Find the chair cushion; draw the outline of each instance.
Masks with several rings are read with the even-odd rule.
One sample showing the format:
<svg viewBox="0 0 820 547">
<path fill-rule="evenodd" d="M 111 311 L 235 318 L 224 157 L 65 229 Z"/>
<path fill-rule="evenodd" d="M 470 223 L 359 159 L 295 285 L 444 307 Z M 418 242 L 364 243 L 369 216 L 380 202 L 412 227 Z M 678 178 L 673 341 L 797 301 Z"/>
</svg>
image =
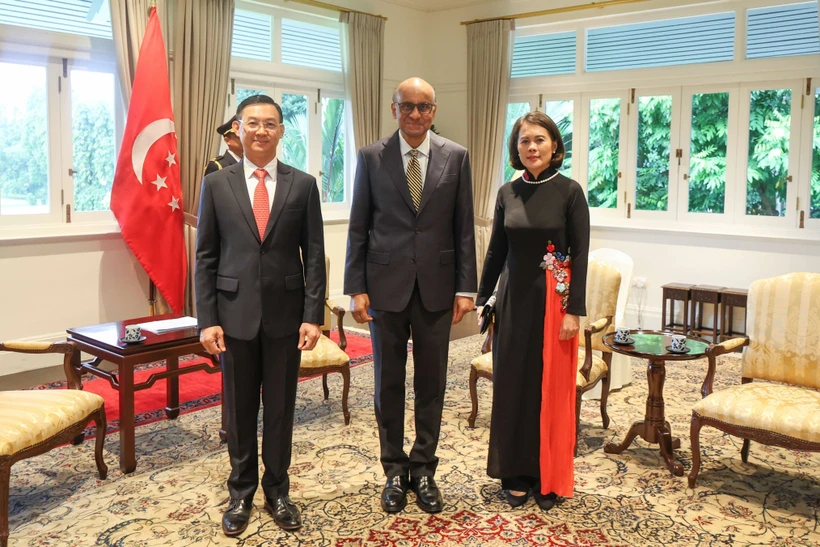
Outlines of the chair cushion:
<svg viewBox="0 0 820 547">
<path fill-rule="evenodd" d="M 348 364 L 350 360 L 348 355 L 334 342 L 324 335 L 321 335 L 314 350 L 302 351 L 300 368 L 305 369 L 313 368 L 338 367 Z"/>
<path fill-rule="evenodd" d="M 492 374 L 493 370 L 493 365 L 492 352 L 488 352 L 474 359 L 471 363 L 478 371 L 487 373 L 488 374 Z"/>
<path fill-rule="evenodd" d="M 589 381 L 586 380 L 580 371 L 584 364 L 586 353 L 583 348 L 579 348 L 577 365 L 578 371 L 576 377 L 576 387 L 584 387 L 597 381 L 606 371 L 606 363 L 604 360 L 593 353 L 592 356 L 592 366 L 590 370 Z"/>
<path fill-rule="evenodd" d="M 55 390 L 0 391 L 0 456 L 10 456 L 35 445 L 53 436 L 72 425 L 76 424 L 103 406 L 104 400 L 99 395 L 79 390 Z"/>
<path fill-rule="evenodd" d="M 737 385 L 714 393 L 699 401 L 692 408 L 699 415 L 735 425 L 764 430 L 811 442 L 820 442 L 820 392 L 801 387 L 757 382 L 747 384 Z"/>
</svg>

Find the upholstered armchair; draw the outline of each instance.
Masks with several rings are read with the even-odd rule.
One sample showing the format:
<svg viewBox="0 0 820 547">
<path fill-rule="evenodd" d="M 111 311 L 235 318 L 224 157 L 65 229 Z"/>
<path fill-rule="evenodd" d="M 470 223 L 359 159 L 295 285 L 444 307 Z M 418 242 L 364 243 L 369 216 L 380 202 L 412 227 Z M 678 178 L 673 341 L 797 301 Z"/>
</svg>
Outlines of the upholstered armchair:
<svg viewBox="0 0 820 547">
<path fill-rule="evenodd" d="M 748 460 L 750 441 L 804 451 L 820 451 L 820 377 L 820 273 L 794 273 L 756 281 L 750 286 L 747 313 L 749 338 L 736 338 L 708 348 L 708 372 L 702 388 L 703 398 L 693 406 L 691 424 L 692 467 L 689 476 L 689 487 L 694 488 L 701 467 L 700 431 L 703 426 L 710 426 L 743 439 L 741 458 L 745 464 Z M 743 350 L 741 384 L 716 392 L 712 390 L 717 356 L 747 345 Z"/>
<path fill-rule="evenodd" d="M 328 400 L 329 394 L 327 379 L 328 373 L 340 373 L 343 379 L 342 408 L 345 424 L 349 426 L 350 418 L 348 407 L 348 398 L 350 382 L 350 358 L 345 352 L 347 341 L 343 326 L 344 308 L 338 306 L 334 307 L 329 303 L 329 287 L 325 295 L 325 316 L 324 323 L 321 327 L 323 333 L 313 350 L 302 352 L 299 377 L 313 377 L 322 374 L 324 400 Z M 335 314 L 339 336 L 339 343 L 337 344 L 330 339 L 331 319 Z M 325 262 L 328 280 L 330 263 L 327 256 Z"/>
<path fill-rule="evenodd" d="M 616 310 L 621 279 L 620 272 L 614 267 L 600 260 L 590 260 L 588 269 L 586 298 L 588 315 L 580 320 L 583 334 L 579 344 L 576 383 L 576 433 L 580 422 L 581 401 L 583 393 L 592 389 L 601 382 L 602 390 L 600 405 L 604 428 L 608 427 L 610 421 L 606 411 L 609 388 L 610 368 L 612 354 L 610 349 L 603 345 L 602 339 L 605 334 L 613 330 L 612 320 Z M 470 428 L 474 427 L 478 409 L 477 382 L 478 378 L 485 378 L 492 381 L 493 375 L 493 364 L 491 348 L 493 330 L 489 330 L 488 335 L 482 347 L 482 355 L 472 361 L 469 383 L 472 408 L 468 421 Z M 602 356 L 595 355 L 594 351 L 600 351 Z"/>
<path fill-rule="evenodd" d="M 79 352 L 71 343 L 0 342 L 0 351 L 40 354 L 54 353 L 63 355 L 63 363 L 70 389 L 0 391 L 0 547 L 7 547 L 9 534 L 8 515 L 11 466 L 18 461 L 44 453 L 58 446 L 73 441 L 81 441 L 86 426 L 93 420 L 96 425 L 95 459 L 100 478 L 105 479 L 108 470 L 103 458 L 106 423 L 104 401 L 99 395 L 79 390 L 80 381 L 72 367 L 72 362 L 79 361 Z"/>
</svg>

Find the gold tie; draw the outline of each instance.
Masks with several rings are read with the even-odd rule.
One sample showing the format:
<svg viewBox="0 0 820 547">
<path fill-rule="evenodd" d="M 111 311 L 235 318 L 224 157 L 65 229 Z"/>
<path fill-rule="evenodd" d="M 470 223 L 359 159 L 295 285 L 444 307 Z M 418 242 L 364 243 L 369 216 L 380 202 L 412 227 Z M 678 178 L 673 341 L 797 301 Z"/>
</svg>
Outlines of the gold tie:
<svg viewBox="0 0 820 547">
<path fill-rule="evenodd" d="M 421 202 L 423 189 L 420 164 L 417 158 L 418 154 L 418 150 L 414 149 L 410 151 L 411 157 L 408 163 L 406 175 L 409 189 L 416 211 L 418 211 Z"/>
</svg>

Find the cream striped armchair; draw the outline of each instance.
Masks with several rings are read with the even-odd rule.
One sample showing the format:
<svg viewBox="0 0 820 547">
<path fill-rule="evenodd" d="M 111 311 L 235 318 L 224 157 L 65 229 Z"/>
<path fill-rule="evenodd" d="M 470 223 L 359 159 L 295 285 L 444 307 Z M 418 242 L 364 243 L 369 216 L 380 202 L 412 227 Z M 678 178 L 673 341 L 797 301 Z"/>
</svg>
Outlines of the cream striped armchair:
<svg viewBox="0 0 820 547">
<path fill-rule="evenodd" d="M 734 338 L 707 349 L 708 369 L 702 390 L 703 398 L 693 406 L 691 423 L 692 467 L 688 478 L 690 487 L 694 488 L 701 467 L 700 431 L 703 426 L 710 426 L 743 439 L 741 458 L 745 464 L 748 460 L 750 441 L 804 451 L 820 451 L 820 335 L 820 273 L 793 273 L 756 281 L 750 286 L 747 313 L 749 338 Z M 743 346 L 741 383 L 714 393 L 712 387 L 716 367 L 716 357 Z"/>
</svg>

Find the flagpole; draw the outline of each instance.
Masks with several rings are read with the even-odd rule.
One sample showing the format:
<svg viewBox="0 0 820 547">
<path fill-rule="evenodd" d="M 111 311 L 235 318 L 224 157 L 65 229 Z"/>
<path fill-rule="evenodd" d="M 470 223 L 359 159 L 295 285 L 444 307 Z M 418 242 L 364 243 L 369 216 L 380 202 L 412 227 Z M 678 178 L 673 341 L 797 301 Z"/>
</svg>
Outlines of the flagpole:
<svg viewBox="0 0 820 547">
<path fill-rule="evenodd" d="M 156 313 L 156 287 L 153 281 L 149 279 L 149 301 L 148 299 L 149 306 L 149 316 L 154 316 Z"/>
</svg>

